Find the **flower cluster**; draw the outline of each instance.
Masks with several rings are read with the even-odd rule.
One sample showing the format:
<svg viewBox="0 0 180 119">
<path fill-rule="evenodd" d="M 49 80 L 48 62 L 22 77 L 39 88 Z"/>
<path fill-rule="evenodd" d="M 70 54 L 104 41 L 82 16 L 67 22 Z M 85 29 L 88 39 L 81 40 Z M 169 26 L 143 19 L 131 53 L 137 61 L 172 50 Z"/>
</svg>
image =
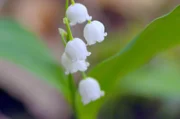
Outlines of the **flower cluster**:
<svg viewBox="0 0 180 119">
<path fill-rule="evenodd" d="M 108 34 L 105 32 L 105 28 L 104 26 L 101 22 L 96 20 L 92 21 L 92 17 L 88 14 L 87 8 L 83 5 L 79 3 L 73 3 L 67 8 L 66 13 L 66 19 L 65 17 L 64 22 L 68 28 L 66 29 L 70 31 L 67 34 L 67 39 L 65 45 L 65 50 L 61 58 L 61 62 L 66 71 L 65 70 L 65 74 L 70 74 L 75 73 L 79 71 L 84 72 L 88 69 L 89 63 L 86 61 L 88 56 L 92 55 L 91 54 L 87 49 L 88 44 L 89 45 L 93 45 L 97 42 L 102 42 Z M 92 101 L 99 99 L 100 97 L 104 95 L 104 93 L 100 88 L 99 83 L 93 78 L 89 77 L 85 77 L 83 81 L 82 79 L 79 84 L 79 92 L 82 97 L 82 100 L 83 104 L 87 104 Z M 71 31 L 70 26 L 72 26 L 86 22 L 87 20 L 87 23 L 84 28 L 84 36 L 86 43 L 81 39 L 79 38 L 73 38 Z"/>
</svg>

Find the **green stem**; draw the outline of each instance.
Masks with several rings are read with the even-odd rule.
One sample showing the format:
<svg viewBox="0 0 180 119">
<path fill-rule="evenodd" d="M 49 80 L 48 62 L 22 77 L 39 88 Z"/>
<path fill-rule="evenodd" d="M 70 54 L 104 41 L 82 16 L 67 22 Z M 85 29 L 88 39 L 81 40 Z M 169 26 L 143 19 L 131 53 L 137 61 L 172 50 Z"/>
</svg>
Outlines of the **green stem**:
<svg viewBox="0 0 180 119">
<path fill-rule="evenodd" d="M 75 117 L 75 119 L 78 119 L 78 115 L 76 105 L 76 87 L 74 79 L 72 75 L 73 74 L 69 74 L 68 76 L 69 88 L 71 95 L 72 105 L 73 113 Z M 64 24 L 66 25 L 67 33 L 67 43 L 69 40 L 73 40 L 73 37 L 71 29 L 68 18 L 66 16 L 63 20 Z M 69 0 L 66 0 L 65 10 L 67 10 L 69 6 Z M 71 0 L 71 3 L 74 4 L 75 4 L 74 0 Z"/>
<path fill-rule="evenodd" d="M 73 0 L 71 0 L 71 4 L 74 5 L 75 3 L 75 1 Z"/>
<path fill-rule="evenodd" d="M 73 110 L 75 118 L 76 119 L 78 119 L 77 116 L 76 101 L 76 89 L 75 82 L 71 73 L 70 75 L 69 73 L 68 78 L 69 84 L 69 88 L 71 93 L 72 105 Z"/>
<path fill-rule="evenodd" d="M 86 73 L 85 72 L 81 72 L 82 74 L 83 79 L 86 79 L 87 77 Z"/>
<path fill-rule="evenodd" d="M 64 24 L 66 25 L 67 31 L 68 36 L 69 40 L 73 40 L 73 36 L 72 33 L 69 22 L 66 16 L 63 20 Z"/>
<path fill-rule="evenodd" d="M 88 20 L 88 23 L 91 23 L 91 20 Z"/>
<path fill-rule="evenodd" d="M 66 0 L 65 9 L 66 11 L 68 9 L 69 5 L 69 0 Z"/>
</svg>

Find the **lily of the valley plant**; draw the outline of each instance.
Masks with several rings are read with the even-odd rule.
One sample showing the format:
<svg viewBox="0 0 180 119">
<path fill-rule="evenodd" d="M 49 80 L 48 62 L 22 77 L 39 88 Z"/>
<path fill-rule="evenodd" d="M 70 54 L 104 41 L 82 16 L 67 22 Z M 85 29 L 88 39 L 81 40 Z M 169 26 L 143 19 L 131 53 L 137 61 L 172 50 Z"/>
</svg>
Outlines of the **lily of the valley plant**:
<svg viewBox="0 0 180 119">
<path fill-rule="evenodd" d="M 92 17 L 88 14 L 88 10 L 87 9 L 83 4 L 77 3 L 76 4 L 74 0 L 71 0 L 71 4 L 69 6 L 69 2 L 70 1 L 66 0 L 66 15 L 63 21 L 66 26 L 66 31 L 65 31 L 60 28 L 60 33 L 65 46 L 65 49 L 63 54 L 61 58 L 61 62 L 65 70 L 65 74 L 70 76 L 69 77 L 71 78 L 67 79 L 73 81 L 72 76 L 72 74 L 78 72 L 78 71 L 82 73 L 83 79 L 80 81 L 78 89 L 80 95 L 82 100 L 82 103 L 85 105 L 100 98 L 100 97 L 104 96 L 104 91 L 101 91 L 100 85 L 99 84 L 96 80 L 96 79 L 89 77 L 85 74 L 85 72 L 90 64 L 90 63 L 87 62 L 87 57 L 91 55 L 91 54 L 88 50 L 87 46 L 102 42 L 108 34 L 105 32 L 105 28 L 102 22 L 96 20 L 92 20 Z M 83 33 L 84 35 L 84 41 L 82 40 L 83 38 L 81 38 L 73 37 L 71 30 L 71 27 L 86 22 Z M 74 98 L 76 97 L 71 97 Z"/>
</svg>

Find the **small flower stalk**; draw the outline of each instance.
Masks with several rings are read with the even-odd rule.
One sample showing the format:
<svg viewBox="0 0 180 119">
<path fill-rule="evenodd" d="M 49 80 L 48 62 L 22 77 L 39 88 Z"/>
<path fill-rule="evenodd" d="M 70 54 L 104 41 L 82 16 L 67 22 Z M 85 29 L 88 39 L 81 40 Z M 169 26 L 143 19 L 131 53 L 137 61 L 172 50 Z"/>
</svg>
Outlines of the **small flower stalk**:
<svg viewBox="0 0 180 119">
<path fill-rule="evenodd" d="M 92 54 L 88 50 L 88 46 L 91 45 L 102 42 L 108 34 L 105 31 L 105 26 L 99 21 L 95 20 L 91 21 L 92 17 L 88 14 L 88 11 L 85 5 L 79 3 L 75 3 L 74 0 L 71 0 L 71 4 L 66 10 L 66 16 L 63 20 L 67 31 L 60 29 L 59 30 L 62 37 L 63 42 L 65 46 L 64 52 L 61 57 L 61 63 L 65 70 L 65 74 L 67 75 L 69 74 L 73 74 L 79 71 L 83 73 L 84 79 L 80 81 L 79 85 L 78 90 L 82 98 L 82 102 L 85 106 L 86 105 L 93 101 L 97 100 L 106 94 L 101 90 L 100 85 L 96 79 L 90 77 L 86 77 L 84 72 L 87 70 L 90 64 L 87 62 L 87 58 Z M 83 22 L 87 22 L 84 28 L 83 35 L 84 33 L 84 38 L 85 42 L 80 38 L 74 38 L 71 30 L 71 26 L 78 24 L 85 23 Z"/>
</svg>

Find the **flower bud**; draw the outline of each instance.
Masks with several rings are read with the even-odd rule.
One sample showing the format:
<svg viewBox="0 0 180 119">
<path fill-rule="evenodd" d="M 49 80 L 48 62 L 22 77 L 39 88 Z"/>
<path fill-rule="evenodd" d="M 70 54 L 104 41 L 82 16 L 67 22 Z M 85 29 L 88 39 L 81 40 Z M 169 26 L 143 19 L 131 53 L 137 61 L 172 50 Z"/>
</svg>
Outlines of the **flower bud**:
<svg viewBox="0 0 180 119">
<path fill-rule="evenodd" d="M 93 21 L 89 23 L 85 26 L 84 30 L 84 34 L 85 40 L 86 40 L 88 45 L 92 45 L 96 43 L 97 42 L 102 42 L 107 34 L 105 31 L 105 27 L 104 26 L 101 22 L 97 21 Z"/>
<path fill-rule="evenodd" d="M 82 101 L 84 105 L 85 105 L 91 102 L 92 101 L 94 101 L 98 99 L 102 96 L 104 96 L 104 91 L 101 91 L 99 84 L 95 79 L 89 77 L 85 79 L 80 81 L 79 86 L 79 92 L 82 98 Z"/>
<path fill-rule="evenodd" d="M 89 63 L 84 60 L 81 60 L 73 61 L 70 59 L 68 58 L 70 57 L 67 57 L 66 53 L 63 53 L 62 57 L 61 58 L 61 62 L 66 71 L 65 74 L 74 73 L 78 71 L 86 71 L 89 65 Z"/>
<path fill-rule="evenodd" d="M 87 20 L 91 20 L 92 18 L 93 17 L 89 16 L 87 9 L 85 6 L 79 3 L 75 3 L 75 4 L 70 5 L 67 10 L 66 13 L 67 17 L 70 21 L 70 25 L 76 25 L 78 22 L 80 24 L 86 21 Z"/>
<path fill-rule="evenodd" d="M 65 52 L 69 58 L 73 61 L 82 60 L 86 60 L 87 56 L 89 56 L 91 53 L 87 51 L 87 49 L 86 45 L 82 40 L 78 38 L 74 38 L 74 39 L 68 42 L 65 49 Z"/>
</svg>

